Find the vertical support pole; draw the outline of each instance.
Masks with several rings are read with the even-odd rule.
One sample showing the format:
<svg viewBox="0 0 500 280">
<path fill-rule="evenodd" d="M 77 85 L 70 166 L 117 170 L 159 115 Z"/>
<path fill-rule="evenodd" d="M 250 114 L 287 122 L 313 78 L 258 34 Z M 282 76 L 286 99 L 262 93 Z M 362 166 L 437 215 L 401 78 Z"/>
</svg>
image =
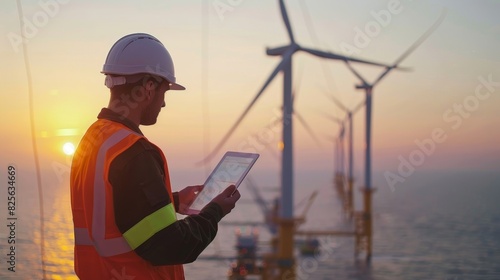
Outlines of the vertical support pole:
<svg viewBox="0 0 500 280">
<path fill-rule="evenodd" d="M 335 183 L 338 179 L 338 175 L 340 172 L 340 149 L 339 138 L 337 138 L 335 139 L 334 148 L 334 181 Z"/>
<path fill-rule="evenodd" d="M 342 179 L 344 179 L 345 169 L 345 149 L 344 136 L 345 130 L 344 123 L 342 122 L 340 123 L 341 127 L 339 138 L 339 143 L 340 147 L 339 151 L 340 159 L 340 172 L 342 176 Z"/>
<path fill-rule="evenodd" d="M 364 211 L 363 215 L 364 223 L 364 232 L 365 236 L 366 261 L 369 262 L 371 261 L 372 251 L 372 197 L 373 189 L 369 189 L 365 188 L 363 192 L 364 194 Z"/>
<path fill-rule="evenodd" d="M 278 258 L 277 262 L 279 269 L 279 279 L 296 280 L 295 262 L 293 253 L 294 251 L 294 227 L 295 221 L 292 219 L 285 219 L 280 221 L 280 226 L 278 234 L 280 235 L 278 250 Z"/>
<path fill-rule="evenodd" d="M 290 54 L 290 58 L 283 63 L 284 85 L 283 112 L 283 140 L 282 163 L 282 181 L 281 192 L 282 196 L 281 205 L 279 237 L 278 256 L 278 264 L 280 268 L 280 279 L 286 279 L 295 280 L 295 271 L 293 251 L 293 238 L 294 234 L 293 211 L 293 141 L 292 119 L 293 111 L 292 86 L 292 59 Z"/>
<path fill-rule="evenodd" d="M 348 199 L 348 214 L 350 220 L 351 218 L 352 221 L 354 209 L 353 192 L 353 186 L 354 182 L 353 173 L 353 129 L 352 112 L 348 111 L 349 133 L 348 156 L 348 174 L 348 191 L 347 189 L 348 195 L 347 193 Z"/>
<path fill-rule="evenodd" d="M 368 262 L 371 260 L 372 250 L 372 205 L 371 201 L 372 197 L 371 195 L 372 191 L 371 180 L 371 132 L 372 98 L 372 87 L 369 85 L 366 89 L 366 140 L 365 171 L 365 180 L 364 203 L 364 216 L 365 224 L 364 228 L 366 236 L 366 248 L 367 252 L 366 259 Z"/>
<path fill-rule="evenodd" d="M 370 189 L 371 187 L 371 125 L 372 103 L 372 88 L 367 86 L 366 91 L 366 124 L 365 147 L 365 188 Z"/>
<path fill-rule="evenodd" d="M 354 202 L 353 189 L 354 181 L 352 177 L 349 177 L 348 181 L 347 198 L 347 213 L 349 220 L 352 220 L 353 219 L 354 211 Z"/>
</svg>

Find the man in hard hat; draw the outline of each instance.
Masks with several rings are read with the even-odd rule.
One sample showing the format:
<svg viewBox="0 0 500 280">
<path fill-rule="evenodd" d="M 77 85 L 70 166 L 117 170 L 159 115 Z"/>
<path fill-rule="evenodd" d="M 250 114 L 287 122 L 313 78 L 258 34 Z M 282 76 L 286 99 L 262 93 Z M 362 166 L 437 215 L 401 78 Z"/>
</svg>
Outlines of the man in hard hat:
<svg viewBox="0 0 500 280">
<path fill-rule="evenodd" d="M 230 186 L 214 199 L 197 215 L 191 215 L 177 221 L 176 212 L 184 214 L 185 208 L 193 199 L 195 193 L 201 190 L 202 186 L 192 186 L 172 193 L 167 162 L 161 150 L 146 139 L 138 125 L 152 125 L 156 123 L 159 112 L 165 105 L 165 91 L 186 89 L 176 82 L 173 63 L 170 55 L 162 43 L 153 36 L 141 33 L 128 35 L 118 40 L 110 50 L 102 71 L 106 76 L 105 83 L 112 93 L 107 108 L 103 108 L 82 139 L 74 156 L 71 171 L 71 200 L 75 239 L 75 272 L 80 279 L 185 279 L 182 264 L 193 262 L 215 237 L 218 222 L 233 209 L 240 195 L 234 186 Z"/>
</svg>

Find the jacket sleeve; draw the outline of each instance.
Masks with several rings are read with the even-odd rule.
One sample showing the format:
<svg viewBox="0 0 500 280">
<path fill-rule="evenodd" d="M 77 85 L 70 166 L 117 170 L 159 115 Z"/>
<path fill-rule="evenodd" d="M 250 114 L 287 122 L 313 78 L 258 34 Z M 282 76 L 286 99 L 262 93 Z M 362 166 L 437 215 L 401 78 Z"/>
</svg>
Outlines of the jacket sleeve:
<svg viewBox="0 0 500 280">
<path fill-rule="evenodd" d="M 133 231 L 139 241 L 133 242 L 127 240 L 137 254 L 154 265 L 164 265 L 181 264 L 193 262 L 215 237 L 218 229 L 217 223 L 222 219 L 222 210 L 219 205 L 212 203 L 208 205 L 197 215 L 188 216 L 180 220 L 175 220 L 175 212 L 174 201 L 171 201 L 165 186 L 162 158 L 159 153 L 146 140 L 140 140 L 119 156 L 110 164 L 109 179 L 113 189 L 113 195 L 115 218 L 116 224 L 121 233 L 127 236 Z M 153 231 L 141 230 L 144 225 L 152 222 Z"/>
</svg>

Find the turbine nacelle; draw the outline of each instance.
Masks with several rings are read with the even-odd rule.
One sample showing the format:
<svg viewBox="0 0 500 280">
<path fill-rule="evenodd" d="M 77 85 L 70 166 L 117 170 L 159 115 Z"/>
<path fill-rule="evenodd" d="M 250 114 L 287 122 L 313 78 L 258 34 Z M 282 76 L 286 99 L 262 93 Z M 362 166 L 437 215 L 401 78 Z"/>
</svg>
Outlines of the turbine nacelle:
<svg viewBox="0 0 500 280">
<path fill-rule="evenodd" d="M 301 49 L 299 45 L 295 43 L 291 43 L 290 45 L 280 47 L 270 48 L 266 48 L 266 54 L 270 56 L 282 56 L 287 51 L 290 49 L 293 49 L 293 53 L 294 52 Z"/>
<path fill-rule="evenodd" d="M 373 87 L 374 86 L 364 83 L 366 84 L 359 84 L 355 85 L 355 88 L 358 89 L 369 89 Z"/>
</svg>

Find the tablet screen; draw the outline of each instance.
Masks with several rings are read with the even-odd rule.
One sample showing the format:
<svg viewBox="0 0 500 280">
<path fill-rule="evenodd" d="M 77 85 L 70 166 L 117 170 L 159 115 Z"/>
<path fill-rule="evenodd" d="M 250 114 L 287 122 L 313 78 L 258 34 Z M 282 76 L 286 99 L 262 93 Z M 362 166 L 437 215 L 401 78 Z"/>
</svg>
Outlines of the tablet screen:
<svg viewBox="0 0 500 280">
<path fill-rule="evenodd" d="M 230 185 L 234 185 L 238 187 L 257 159 L 259 155 L 251 153 L 227 152 L 207 179 L 202 190 L 197 196 L 189 208 L 189 213 L 197 213 L 214 198 Z"/>
</svg>

